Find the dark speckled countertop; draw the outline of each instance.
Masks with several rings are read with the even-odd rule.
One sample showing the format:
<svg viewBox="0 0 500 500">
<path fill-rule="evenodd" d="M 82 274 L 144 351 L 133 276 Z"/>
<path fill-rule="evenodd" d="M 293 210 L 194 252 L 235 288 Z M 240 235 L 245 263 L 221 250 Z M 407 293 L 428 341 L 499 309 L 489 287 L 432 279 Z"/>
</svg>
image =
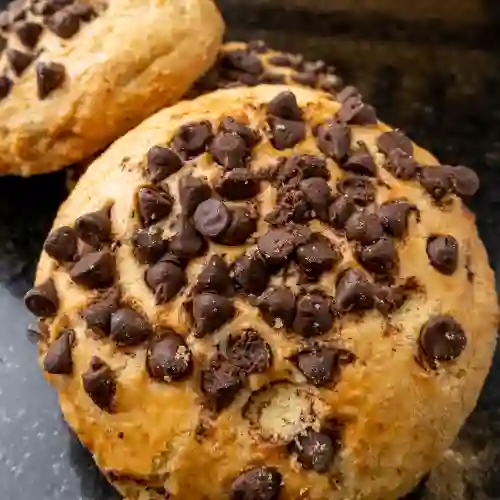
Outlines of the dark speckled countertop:
<svg viewBox="0 0 500 500">
<path fill-rule="evenodd" d="M 500 266 L 500 39 L 500 4 L 491 0 L 442 0 L 436 5 L 428 0 L 409 2 L 364 0 L 353 11 L 349 0 L 334 2 L 323 0 L 220 0 L 228 25 L 228 39 L 262 38 L 276 48 L 303 52 L 310 58 L 322 58 L 335 65 L 345 79 L 358 85 L 386 121 L 402 128 L 418 142 L 436 153 L 444 163 L 463 163 L 475 168 L 482 179 L 482 188 L 471 205 L 477 215 L 479 228 L 495 270 Z M 118 497 L 100 476 L 87 453 L 70 433 L 59 414 L 55 395 L 44 382 L 36 364 L 36 349 L 27 341 L 26 328 L 32 319 L 23 307 L 22 296 L 30 286 L 38 254 L 58 205 L 65 196 L 64 175 L 60 173 L 28 179 L 0 178 L 0 500 L 111 500 Z M 499 352 L 477 408 L 441 467 L 409 497 L 413 500 L 487 500 L 500 498 L 500 356 Z"/>
</svg>

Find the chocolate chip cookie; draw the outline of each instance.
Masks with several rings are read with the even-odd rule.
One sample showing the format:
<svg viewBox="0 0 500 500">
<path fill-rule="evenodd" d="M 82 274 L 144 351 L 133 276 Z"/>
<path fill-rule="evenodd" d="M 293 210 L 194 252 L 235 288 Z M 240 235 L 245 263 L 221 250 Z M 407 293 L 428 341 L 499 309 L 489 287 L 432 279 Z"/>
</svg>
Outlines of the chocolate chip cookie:
<svg viewBox="0 0 500 500">
<path fill-rule="evenodd" d="M 0 140 L 0 174 L 12 174 L 25 176 L 57 170 L 91 156 L 157 110 L 176 101 L 214 62 L 221 40 L 224 25 L 212 0 L 182 0 L 151 2 L 63 0 L 14 0 L 0 15 L 0 116 L 3 128 Z"/>
<path fill-rule="evenodd" d="M 48 380 L 58 391 L 63 414 L 111 482 L 129 499 L 296 500 L 397 498 L 408 492 L 441 457 L 475 404 L 492 359 L 499 316 L 493 277 L 472 216 L 461 200 L 478 190 L 478 177 L 467 167 L 442 165 L 402 133 L 378 122 L 376 112 L 351 86 L 332 96 L 319 91 L 280 85 L 220 90 L 161 111 L 116 142 L 91 165 L 60 210 L 44 246 L 34 287 L 26 296 L 26 306 L 41 319 L 40 362 Z"/>
</svg>

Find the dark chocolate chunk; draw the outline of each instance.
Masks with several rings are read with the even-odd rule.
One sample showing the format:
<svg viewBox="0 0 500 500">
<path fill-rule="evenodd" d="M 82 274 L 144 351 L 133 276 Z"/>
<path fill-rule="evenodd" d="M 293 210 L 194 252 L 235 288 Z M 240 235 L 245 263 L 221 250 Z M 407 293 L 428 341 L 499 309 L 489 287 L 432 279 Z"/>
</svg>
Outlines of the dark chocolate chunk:
<svg viewBox="0 0 500 500">
<path fill-rule="evenodd" d="M 145 283 L 153 290 L 156 304 L 164 304 L 171 300 L 181 290 L 185 283 L 185 273 L 181 267 L 169 261 L 159 261 L 148 269 L 145 274 Z"/>
<path fill-rule="evenodd" d="M 79 217 L 75 222 L 75 232 L 80 239 L 92 247 L 96 249 L 100 247 L 111 240 L 111 230 L 110 207 L 106 207 L 98 211 L 89 213 L 88 213 Z"/>
<path fill-rule="evenodd" d="M 318 294 L 313 293 L 301 297 L 297 302 L 297 307 L 296 314 L 293 325 L 294 330 L 306 337 L 310 337 L 320 335 L 327 332 L 333 326 L 333 316 L 331 312 L 330 303 L 326 298 Z"/>
<path fill-rule="evenodd" d="M 371 272 L 378 274 L 386 274 L 391 272 L 396 266 L 398 259 L 398 254 L 393 241 L 387 238 L 382 238 L 372 244 L 361 247 L 357 253 L 359 260 L 365 268 Z"/>
<path fill-rule="evenodd" d="M 194 212 L 199 204 L 211 197 L 211 189 L 209 185 L 205 183 L 202 179 L 191 175 L 186 175 L 179 180 L 179 200 L 183 213 L 186 217 L 190 217 Z"/>
<path fill-rule="evenodd" d="M 134 253 L 135 256 L 140 263 L 154 263 L 160 259 L 167 251 L 168 243 L 163 237 L 163 232 L 160 227 L 152 226 L 148 228 L 140 229 L 135 231 L 131 239 Z"/>
<path fill-rule="evenodd" d="M 311 469 L 319 473 L 324 473 L 328 472 L 332 464 L 339 449 L 339 443 L 333 441 L 329 435 L 309 429 L 300 434 L 294 441 L 294 450 L 297 454 L 298 460 L 305 469 Z"/>
<path fill-rule="evenodd" d="M 243 138 L 245 142 L 247 148 L 251 148 L 257 144 L 260 138 L 259 133 L 249 127 L 243 123 L 237 122 L 234 118 L 230 117 L 224 117 L 220 124 L 220 130 L 229 133 L 233 133 Z"/>
<path fill-rule="evenodd" d="M 103 410 L 110 412 L 112 408 L 113 399 L 116 392 L 116 383 L 115 376 L 109 365 L 97 356 L 93 356 L 90 362 L 88 370 L 82 376 L 83 387 L 85 391 L 96 405 Z"/>
<path fill-rule="evenodd" d="M 373 286 L 368 280 L 365 274 L 359 269 L 353 268 L 345 271 L 341 274 L 336 284 L 335 305 L 335 309 L 340 312 L 359 311 L 365 310 L 371 308 L 374 302 L 374 290 Z"/>
<path fill-rule="evenodd" d="M 356 97 L 351 97 L 344 101 L 338 113 L 338 119 L 342 122 L 354 125 L 373 125 L 377 124 L 377 118 L 375 110 L 371 105 L 365 103 L 360 99 Z"/>
<path fill-rule="evenodd" d="M 340 230 L 344 228 L 347 221 L 354 212 L 356 208 L 354 203 L 351 199 L 344 195 L 341 195 L 336 197 L 334 201 L 331 204 L 328 210 L 328 218 L 331 225 L 336 229 Z"/>
<path fill-rule="evenodd" d="M 20 41 L 23 45 L 29 49 L 33 49 L 37 44 L 41 34 L 44 28 L 39 24 L 34 22 L 29 21 L 21 23 L 16 27 L 15 31 Z"/>
<path fill-rule="evenodd" d="M 310 178 L 317 177 L 329 180 L 330 176 L 324 158 L 318 156 L 307 154 L 302 155 L 293 155 L 284 162 L 283 162 L 278 172 L 277 181 L 282 184 L 286 183 L 290 180 L 296 178 L 300 180 Z"/>
<path fill-rule="evenodd" d="M 358 148 L 351 153 L 345 162 L 341 163 L 340 165 L 343 170 L 349 171 L 360 175 L 364 175 L 372 177 L 376 175 L 376 166 L 374 160 L 365 143 L 363 142 L 358 142 Z"/>
<path fill-rule="evenodd" d="M 73 364 L 72 359 L 72 344 L 75 334 L 74 330 L 67 329 L 62 331 L 57 339 L 51 343 L 45 356 L 43 363 L 44 371 L 51 374 L 68 375 L 72 373 Z"/>
<path fill-rule="evenodd" d="M 24 298 L 26 307 L 35 315 L 39 317 L 51 317 L 56 315 L 59 307 L 59 300 L 57 291 L 53 280 L 50 277 L 48 280 L 34 287 L 27 292 Z"/>
<path fill-rule="evenodd" d="M 414 158 L 408 155 L 403 151 L 399 149 L 395 149 L 389 152 L 385 166 L 385 167 L 391 174 L 400 179 L 405 180 L 409 180 L 415 178 L 419 167 L 418 163 L 414 159 Z"/>
<path fill-rule="evenodd" d="M 262 466 L 254 468 L 240 475 L 231 485 L 230 500 L 278 500 L 282 486 L 282 476 L 275 468 Z"/>
<path fill-rule="evenodd" d="M 286 79 L 285 75 L 279 73 L 275 73 L 270 71 L 265 71 L 260 77 L 260 83 L 267 84 L 284 84 L 286 83 Z"/>
<path fill-rule="evenodd" d="M 68 39 L 74 36 L 79 31 L 80 25 L 80 18 L 68 9 L 57 11 L 46 19 L 46 25 L 49 30 L 62 39 Z"/>
<path fill-rule="evenodd" d="M 235 70 L 252 75 L 258 75 L 262 73 L 263 67 L 259 57 L 252 53 L 251 51 L 243 49 L 238 49 L 236 50 L 228 51 L 222 55 L 221 62 L 222 67 L 228 69 Z"/>
<path fill-rule="evenodd" d="M 181 259 L 189 260 L 200 256 L 204 254 L 207 248 L 207 244 L 201 235 L 197 232 L 195 227 L 188 220 L 181 220 L 178 232 L 173 236 L 169 242 L 169 251 Z"/>
<path fill-rule="evenodd" d="M 299 121 L 293 121 L 271 116 L 268 121 L 271 135 L 271 141 L 274 147 L 278 150 L 283 150 L 293 147 L 305 138 L 306 132 L 306 128 L 304 123 Z"/>
<path fill-rule="evenodd" d="M 257 53 L 262 54 L 266 53 L 269 50 L 264 40 L 252 40 L 247 43 L 247 45 L 249 50 Z"/>
<path fill-rule="evenodd" d="M 412 204 L 405 200 L 394 200 L 385 203 L 380 206 L 378 211 L 379 219 L 385 231 L 392 236 L 399 238 L 403 237 L 407 233 L 408 219 L 411 212 L 416 212 L 418 215 L 418 209 L 416 205 Z"/>
<path fill-rule="evenodd" d="M 271 212 L 265 216 L 265 221 L 272 225 L 279 226 L 291 221 L 298 223 L 306 222 L 310 219 L 312 215 L 310 210 L 310 206 L 303 192 L 297 189 L 289 189 L 285 186 L 283 189 L 278 190 L 276 208 Z"/>
<path fill-rule="evenodd" d="M 244 138 L 233 132 L 219 132 L 215 137 L 212 142 L 209 149 L 214 160 L 220 165 L 227 169 L 232 169 L 244 166 L 244 161 L 248 154 L 248 150 Z"/>
<path fill-rule="evenodd" d="M 344 161 L 349 153 L 351 141 L 351 129 L 345 125 L 334 120 L 331 120 L 319 126 L 316 131 L 317 143 L 321 152 L 339 162 Z"/>
<path fill-rule="evenodd" d="M 119 308 L 119 293 L 117 289 L 111 289 L 101 300 L 89 306 L 81 312 L 81 315 L 86 322 L 88 328 L 98 335 L 101 336 L 107 336 L 110 334 L 111 322 L 111 315 Z"/>
<path fill-rule="evenodd" d="M 151 181 L 156 183 L 160 182 L 181 169 L 183 165 L 182 159 L 171 148 L 158 146 L 152 146 L 147 153 L 147 167 Z"/>
<path fill-rule="evenodd" d="M 8 96 L 11 90 L 13 85 L 12 80 L 8 77 L 3 75 L 1 76 L 0 77 L 0 100 L 3 99 Z"/>
<path fill-rule="evenodd" d="M 258 295 L 262 293 L 267 286 L 269 279 L 269 273 L 266 264 L 260 255 L 256 252 L 250 254 L 246 254 L 237 259 L 234 264 L 231 271 L 231 277 L 246 293 Z"/>
<path fill-rule="evenodd" d="M 348 220 L 345 226 L 345 230 L 347 239 L 359 241 L 362 245 L 369 245 L 380 239 L 384 233 L 383 228 L 376 214 L 368 212 L 367 210 L 361 210 L 354 213 Z"/>
<path fill-rule="evenodd" d="M 147 354 L 146 361 L 147 370 L 151 377 L 157 381 L 168 382 L 181 380 L 191 373 L 192 367 L 192 353 L 182 337 L 171 329 L 163 329 L 159 335 L 150 343 Z"/>
<path fill-rule="evenodd" d="M 268 369 L 271 364 L 271 360 L 272 356 L 270 347 L 258 333 L 253 330 L 249 329 L 236 336 L 232 336 L 228 339 L 227 344 L 224 348 L 224 357 L 231 363 L 238 368 L 247 376 L 253 373 L 261 373 Z"/>
<path fill-rule="evenodd" d="M 312 177 L 307 179 L 302 180 L 299 185 L 299 189 L 304 195 L 315 214 L 318 217 L 322 220 L 328 220 L 328 208 L 331 202 L 331 191 L 329 186 L 325 179 L 320 177 Z"/>
<path fill-rule="evenodd" d="M 63 226 L 52 231 L 45 240 L 43 248 L 50 257 L 60 262 L 72 262 L 77 252 L 77 238 L 73 229 L 68 226 Z"/>
<path fill-rule="evenodd" d="M 284 91 L 274 97 L 267 105 L 267 113 L 273 116 L 281 118 L 285 120 L 296 122 L 300 122 L 303 116 L 294 94 L 290 91 Z"/>
<path fill-rule="evenodd" d="M 205 291 L 212 291 L 220 294 L 224 294 L 231 290 L 231 281 L 229 275 L 229 268 L 225 260 L 220 255 L 213 255 L 204 267 L 198 276 L 193 290 L 197 293 Z"/>
<path fill-rule="evenodd" d="M 197 230 L 203 235 L 209 238 L 215 238 L 224 233 L 230 222 L 230 212 L 224 203 L 215 198 L 209 198 L 198 205 L 193 215 L 194 224 Z"/>
<path fill-rule="evenodd" d="M 219 242 L 225 245 L 232 246 L 238 246 L 244 244 L 248 239 L 257 229 L 257 217 L 251 207 L 240 206 L 236 206 L 230 209 L 231 220 L 229 225 L 224 232 L 218 239 Z"/>
<path fill-rule="evenodd" d="M 203 393 L 205 394 L 213 411 L 220 412 L 231 404 L 242 385 L 241 370 L 229 362 L 218 360 L 214 360 L 209 368 L 202 372 L 202 379 L 201 384 Z"/>
<path fill-rule="evenodd" d="M 299 247 L 296 252 L 296 260 L 303 271 L 310 277 L 317 278 L 324 272 L 329 270 L 340 260 L 341 256 L 339 252 L 333 247 L 329 239 L 318 234 L 314 237 L 312 241 Z"/>
<path fill-rule="evenodd" d="M 196 336 L 200 338 L 215 331 L 234 316 L 235 310 L 231 300 L 223 296 L 213 293 L 203 293 L 194 297 L 193 301 L 192 314 L 196 329 Z"/>
<path fill-rule="evenodd" d="M 447 315 L 431 317 L 423 326 L 420 333 L 419 345 L 421 354 L 432 368 L 437 368 L 437 362 L 454 360 L 463 352 L 467 344 L 467 339 L 464 331 L 460 324 L 452 317 Z"/>
<path fill-rule="evenodd" d="M 262 256 L 273 266 L 283 266 L 295 250 L 296 244 L 295 238 L 293 234 L 285 229 L 278 228 L 276 229 L 271 229 L 258 239 L 257 246 Z"/>
<path fill-rule="evenodd" d="M 229 200 L 243 200 L 255 197 L 259 194 L 260 188 L 260 181 L 252 172 L 245 168 L 237 168 L 225 173 L 218 179 L 215 189 L 221 196 Z"/>
<path fill-rule="evenodd" d="M 413 154 L 413 146 L 412 142 L 409 138 L 399 131 L 395 130 L 383 133 L 377 138 L 377 146 L 380 151 L 386 155 L 388 155 L 394 150 L 398 149 L 410 156 L 414 155 Z"/>
<path fill-rule="evenodd" d="M 304 72 L 306 71 L 294 74 L 291 75 L 291 79 L 296 83 L 306 86 L 315 87 L 318 81 L 318 75 L 313 72 Z"/>
<path fill-rule="evenodd" d="M 266 291 L 259 297 L 258 306 L 265 321 L 272 327 L 280 327 L 279 321 L 286 329 L 291 329 L 295 315 L 295 298 L 293 293 L 288 287 L 273 287 Z"/>
<path fill-rule="evenodd" d="M 435 200 L 441 200 L 452 188 L 452 184 L 449 172 L 449 170 L 440 166 L 433 167 L 424 167 L 419 170 L 418 178 L 420 183 Z"/>
<path fill-rule="evenodd" d="M 188 160 L 197 156 L 205 152 L 213 136 L 212 125 L 208 120 L 196 123 L 189 123 L 180 127 L 173 141 L 173 146 L 183 159 Z"/>
<path fill-rule="evenodd" d="M 125 346 L 132 346 L 140 343 L 152 336 L 152 327 L 143 315 L 132 309 L 127 307 L 123 307 L 112 313 L 110 328 L 110 336 L 118 345 Z"/>
<path fill-rule="evenodd" d="M 138 208 L 141 218 L 141 220 L 146 227 L 161 220 L 169 216 L 173 206 L 174 201 L 170 193 L 147 187 L 139 188 L 138 195 Z"/>
<path fill-rule="evenodd" d="M 427 255 L 432 266 L 441 273 L 447 275 L 451 275 L 457 270 L 459 248 L 457 240 L 452 235 L 437 235 L 429 237 L 427 244 Z"/>
<path fill-rule="evenodd" d="M 12 70 L 17 76 L 21 76 L 22 74 L 31 63 L 33 60 L 33 55 L 28 53 L 23 52 L 16 49 L 10 48 L 6 50 L 6 56 L 10 66 Z"/>
<path fill-rule="evenodd" d="M 477 174 L 471 169 L 464 166 L 449 167 L 449 173 L 452 185 L 456 194 L 462 197 L 469 197 L 474 195 L 478 191 L 480 182 Z"/>
<path fill-rule="evenodd" d="M 83 287 L 91 289 L 98 288 L 103 288 L 109 286 L 113 283 L 115 274 L 115 264 L 113 254 L 108 250 L 104 250 L 97 252 L 90 252 L 81 257 L 79 261 L 74 264 L 70 271 L 70 277 L 74 283 Z"/>
<path fill-rule="evenodd" d="M 340 180 L 337 184 L 337 188 L 339 192 L 347 196 L 354 201 L 357 205 L 365 206 L 371 203 L 375 200 L 375 188 L 369 179 L 363 176 L 349 175 Z"/>
</svg>

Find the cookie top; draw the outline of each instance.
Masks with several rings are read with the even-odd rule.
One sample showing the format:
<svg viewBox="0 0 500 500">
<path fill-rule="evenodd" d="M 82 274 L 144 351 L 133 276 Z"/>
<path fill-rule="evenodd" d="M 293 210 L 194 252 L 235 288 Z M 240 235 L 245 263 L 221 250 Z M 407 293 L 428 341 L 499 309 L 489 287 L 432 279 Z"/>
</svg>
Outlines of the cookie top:
<svg viewBox="0 0 500 500">
<path fill-rule="evenodd" d="M 40 361 L 48 379 L 58 390 L 63 414 L 109 479 L 129 498 L 256 499 L 394 499 L 410 490 L 448 447 L 473 407 L 491 362 L 498 318 L 494 279 L 472 217 L 459 198 L 476 192 L 479 180 L 471 169 L 443 165 L 401 133 L 377 121 L 374 108 L 364 103 L 353 86 L 337 94 L 338 102 L 321 92 L 296 87 L 263 85 L 252 88 L 221 90 L 159 112 L 119 140 L 91 165 L 59 212 L 40 259 L 35 286 L 26 296 L 27 307 L 40 317 Z"/>
<path fill-rule="evenodd" d="M 160 108 L 176 101 L 213 62 L 221 41 L 223 23 L 212 0 L 164 0 L 154 3 L 143 0 L 84 1 L 80 0 L 15 0 L 0 15 L 0 117 L 2 124 L 0 134 L 0 174 L 29 175 L 57 170 L 95 153 Z M 190 43 L 194 36 L 197 44 Z"/>
</svg>

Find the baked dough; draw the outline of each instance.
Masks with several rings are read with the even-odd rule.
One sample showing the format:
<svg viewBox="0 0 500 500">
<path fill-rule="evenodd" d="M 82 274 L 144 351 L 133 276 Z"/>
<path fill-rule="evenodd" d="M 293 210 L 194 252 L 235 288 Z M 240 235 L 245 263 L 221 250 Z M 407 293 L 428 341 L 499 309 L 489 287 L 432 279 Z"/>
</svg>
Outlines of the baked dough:
<svg viewBox="0 0 500 500">
<path fill-rule="evenodd" d="M 42 0 L 23 2 L 15 1 L 8 11 L 0 14 L 2 56 L 0 60 L 0 174 L 13 174 L 25 176 L 57 170 L 84 159 L 97 152 L 162 107 L 176 102 L 213 63 L 221 42 L 223 22 L 212 0 L 112 0 L 108 3 L 100 0 L 87 4 L 62 0 Z"/>
<path fill-rule="evenodd" d="M 440 165 L 432 155 L 376 119 L 375 112 L 352 86 L 337 94 L 339 102 L 320 92 L 297 87 L 264 85 L 251 88 L 221 90 L 161 111 L 121 138 L 91 165 L 58 213 L 39 263 L 35 287 L 25 296 L 29 309 L 40 317 L 40 361 L 49 382 L 58 390 L 63 415 L 111 482 L 129 499 L 255 500 L 396 499 L 412 489 L 448 448 L 475 404 L 494 354 L 498 312 L 493 273 L 472 216 L 459 196 L 470 196 L 478 189 L 478 178 L 467 168 Z"/>
</svg>

